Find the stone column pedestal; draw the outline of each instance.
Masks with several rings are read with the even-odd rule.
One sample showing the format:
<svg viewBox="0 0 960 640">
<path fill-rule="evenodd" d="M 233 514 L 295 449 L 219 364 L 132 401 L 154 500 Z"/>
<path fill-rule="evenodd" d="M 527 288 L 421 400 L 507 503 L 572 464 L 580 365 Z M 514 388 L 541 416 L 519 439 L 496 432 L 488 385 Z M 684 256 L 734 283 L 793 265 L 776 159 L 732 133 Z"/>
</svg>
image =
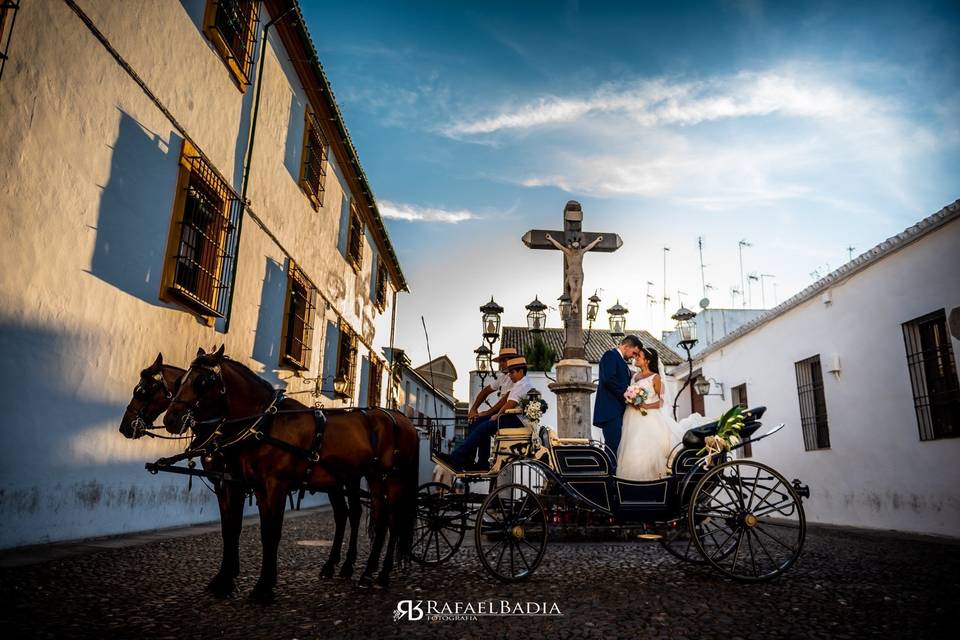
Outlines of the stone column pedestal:
<svg viewBox="0 0 960 640">
<path fill-rule="evenodd" d="M 591 364 L 585 360 L 566 358 L 557 363 L 556 370 L 557 381 L 547 386 L 557 395 L 557 429 L 559 437 L 591 438 L 591 394 L 598 388 L 591 380 Z"/>
</svg>

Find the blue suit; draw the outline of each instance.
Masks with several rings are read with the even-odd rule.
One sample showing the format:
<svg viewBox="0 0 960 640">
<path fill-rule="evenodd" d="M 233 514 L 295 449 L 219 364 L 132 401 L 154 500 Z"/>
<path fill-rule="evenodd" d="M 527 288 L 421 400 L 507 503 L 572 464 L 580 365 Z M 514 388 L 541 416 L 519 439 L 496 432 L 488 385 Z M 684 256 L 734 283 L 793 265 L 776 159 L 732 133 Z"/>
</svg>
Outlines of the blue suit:
<svg viewBox="0 0 960 640">
<path fill-rule="evenodd" d="M 616 453 L 621 439 L 623 418 L 626 407 L 624 393 L 629 385 L 631 378 L 631 373 L 623 357 L 618 349 L 611 349 L 602 356 L 599 365 L 599 383 L 595 398 L 593 424 L 603 430 L 605 440 L 607 445 Z"/>
</svg>

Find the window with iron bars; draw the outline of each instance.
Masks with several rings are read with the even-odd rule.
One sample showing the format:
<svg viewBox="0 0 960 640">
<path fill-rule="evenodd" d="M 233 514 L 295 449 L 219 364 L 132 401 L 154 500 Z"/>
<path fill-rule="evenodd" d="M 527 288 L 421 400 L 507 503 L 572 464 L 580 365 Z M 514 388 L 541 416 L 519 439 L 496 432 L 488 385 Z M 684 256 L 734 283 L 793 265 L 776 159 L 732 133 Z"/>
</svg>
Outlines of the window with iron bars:
<svg viewBox="0 0 960 640">
<path fill-rule="evenodd" d="M 918 424 L 920 440 L 930 440 L 960 436 L 960 386 L 949 334 L 947 328 L 945 311 L 942 309 L 902 324 L 912 392 Z"/>
<path fill-rule="evenodd" d="M 336 377 L 346 381 L 345 394 L 352 402 L 354 397 L 357 347 L 357 336 L 346 322 L 340 321 L 339 342 L 337 352 L 337 362 Z"/>
<path fill-rule="evenodd" d="M 358 212 L 354 206 L 352 206 L 347 249 L 348 259 L 351 265 L 357 270 L 361 269 L 362 263 L 363 236 L 364 234 L 363 224 Z"/>
<path fill-rule="evenodd" d="M 238 85 L 242 88 L 249 84 L 249 75 L 253 57 L 259 16 L 260 0 L 207 0 L 204 23 L 204 31 L 226 64 Z"/>
<path fill-rule="evenodd" d="M 376 267 L 376 283 L 375 292 L 376 294 L 375 305 L 381 312 L 385 310 L 387 299 L 387 277 L 386 266 L 383 261 L 378 259 Z"/>
<path fill-rule="evenodd" d="M 243 209 L 240 200 L 227 183 L 200 154 L 192 145 L 185 141 L 181 155 L 177 194 L 168 245 L 168 258 L 164 276 L 164 291 L 180 302 L 203 315 L 221 317 L 225 316 L 231 282 L 232 267 L 236 252 L 238 221 Z"/>
<path fill-rule="evenodd" d="M 370 377 L 368 385 L 368 396 L 366 400 L 366 405 L 372 407 L 381 405 L 381 395 L 382 381 L 384 373 L 384 365 L 382 361 L 371 353 L 369 373 Z"/>
<path fill-rule="evenodd" d="M 0 0 L 0 78 L 2 78 L 3 70 L 8 59 L 9 49 L 16 17 L 20 4 L 19 0 Z"/>
<path fill-rule="evenodd" d="M 326 138 L 314 113 L 308 109 L 306 114 L 300 183 L 301 187 L 308 197 L 314 209 L 319 209 L 323 205 L 328 147 Z"/>
<path fill-rule="evenodd" d="M 309 369 L 316 308 L 317 289 L 309 280 L 300 268 L 291 261 L 288 271 L 288 281 L 285 320 L 282 343 L 281 364 L 285 364 L 299 370 Z"/>
<path fill-rule="evenodd" d="M 806 451 L 830 448 L 829 433 L 820 357 L 817 355 L 802 361 L 795 363 L 804 445 Z"/>
</svg>

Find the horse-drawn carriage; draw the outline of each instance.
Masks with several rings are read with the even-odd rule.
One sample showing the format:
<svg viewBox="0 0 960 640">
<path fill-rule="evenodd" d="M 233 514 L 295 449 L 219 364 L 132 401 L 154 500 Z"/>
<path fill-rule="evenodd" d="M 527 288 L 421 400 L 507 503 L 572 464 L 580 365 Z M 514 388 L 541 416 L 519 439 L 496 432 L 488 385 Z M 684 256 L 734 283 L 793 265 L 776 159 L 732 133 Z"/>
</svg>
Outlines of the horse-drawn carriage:
<svg viewBox="0 0 960 640">
<path fill-rule="evenodd" d="M 533 574 L 542 561 L 551 531 L 585 527 L 616 528 L 628 535 L 658 540 L 669 553 L 686 562 L 708 564 L 729 577 L 750 582 L 772 578 L 787 570 L 798 558 L 805 538 L 805 519 L 800 497 L 809 497 L 809 490 L 796 479 L 792 483 L 766 465 L 746 459 L 731 459 L 727 451 L 700 456 L 705 438 L 717 432 L 717 422 L 690 429 L 671 454 L 668 476 L 656 481 L 630 481 L 616 477 L 612 471 L 616 456 L 606 444 L 586 439 L 561 439 L 548 429 L 524 420 L 521 427 L 501 428 L 496 436 L 489 470 L 472 471 L 455 467 L 440 449 L 441 437 L 431 437 L 432 458 L 456 478 L 452 484 L 433 482 L 421 486 L 412 557 L 424 565 L 442 564 L 456 553 L 472 528 L 479 561 L 490 574 L 503 581 L 523 580 Z M 745 411 L 740 443 L 730 451 L 767 437 L 783 428 L 783 424 L 757 436 L 765 406 Z"/>
</svg>

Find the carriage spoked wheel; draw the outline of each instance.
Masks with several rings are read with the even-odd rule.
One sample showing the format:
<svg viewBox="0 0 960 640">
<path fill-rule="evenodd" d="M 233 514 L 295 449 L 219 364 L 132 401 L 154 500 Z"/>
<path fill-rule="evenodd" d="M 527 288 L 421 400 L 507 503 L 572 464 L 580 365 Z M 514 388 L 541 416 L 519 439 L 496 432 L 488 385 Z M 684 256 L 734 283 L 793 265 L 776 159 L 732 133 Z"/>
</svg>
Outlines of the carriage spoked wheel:
<svg viewBox="0 0 960 640">
<path fill-rule="evenodd" d="M 450 486 L 440 482 L 430 482 L 420 486 L 418 492 L 417 516 L 411 553 L 412 558 L 418 563 L 429 566 L 438 565 L 450 559 L 459 549 L 464 539 L 467 526 L 464 507 Z"/>
<path fill-rule="evenodd" d="M 547 515 L 542 503 L 534 490 L 526 486 L 518 484 L 508 484 L 497 488 L 487 496 L 480 509 L 475 528 L 475 537 L 477 552 L 484 567 L 491 575 L 505 582 L 521 581 L 531 576 L 542 560 L 547 542 Z"/>
<path fill-rule="evenodd" d="M 702 564 L 707 562 L 700 553 L 691 538 L 685 512 L 683 516 L 672 522 L 659 541 L 660 545 L 673 556 L 681 560 L 695 564 Z"/>
<path fill-rule="evenodd" d="M 727 576 L 744 581 L 760 581 L 778 576 L 790 567 L 800 555 L 805 537 L 805 518 L 800 499 L 791 484 L 777 472 L 766 465 L 746 460 L 733 460 L 708 470 L 694 489 L 687 515 L 690 535 L 698 551 L 707 562 Z"/>
</svg>

